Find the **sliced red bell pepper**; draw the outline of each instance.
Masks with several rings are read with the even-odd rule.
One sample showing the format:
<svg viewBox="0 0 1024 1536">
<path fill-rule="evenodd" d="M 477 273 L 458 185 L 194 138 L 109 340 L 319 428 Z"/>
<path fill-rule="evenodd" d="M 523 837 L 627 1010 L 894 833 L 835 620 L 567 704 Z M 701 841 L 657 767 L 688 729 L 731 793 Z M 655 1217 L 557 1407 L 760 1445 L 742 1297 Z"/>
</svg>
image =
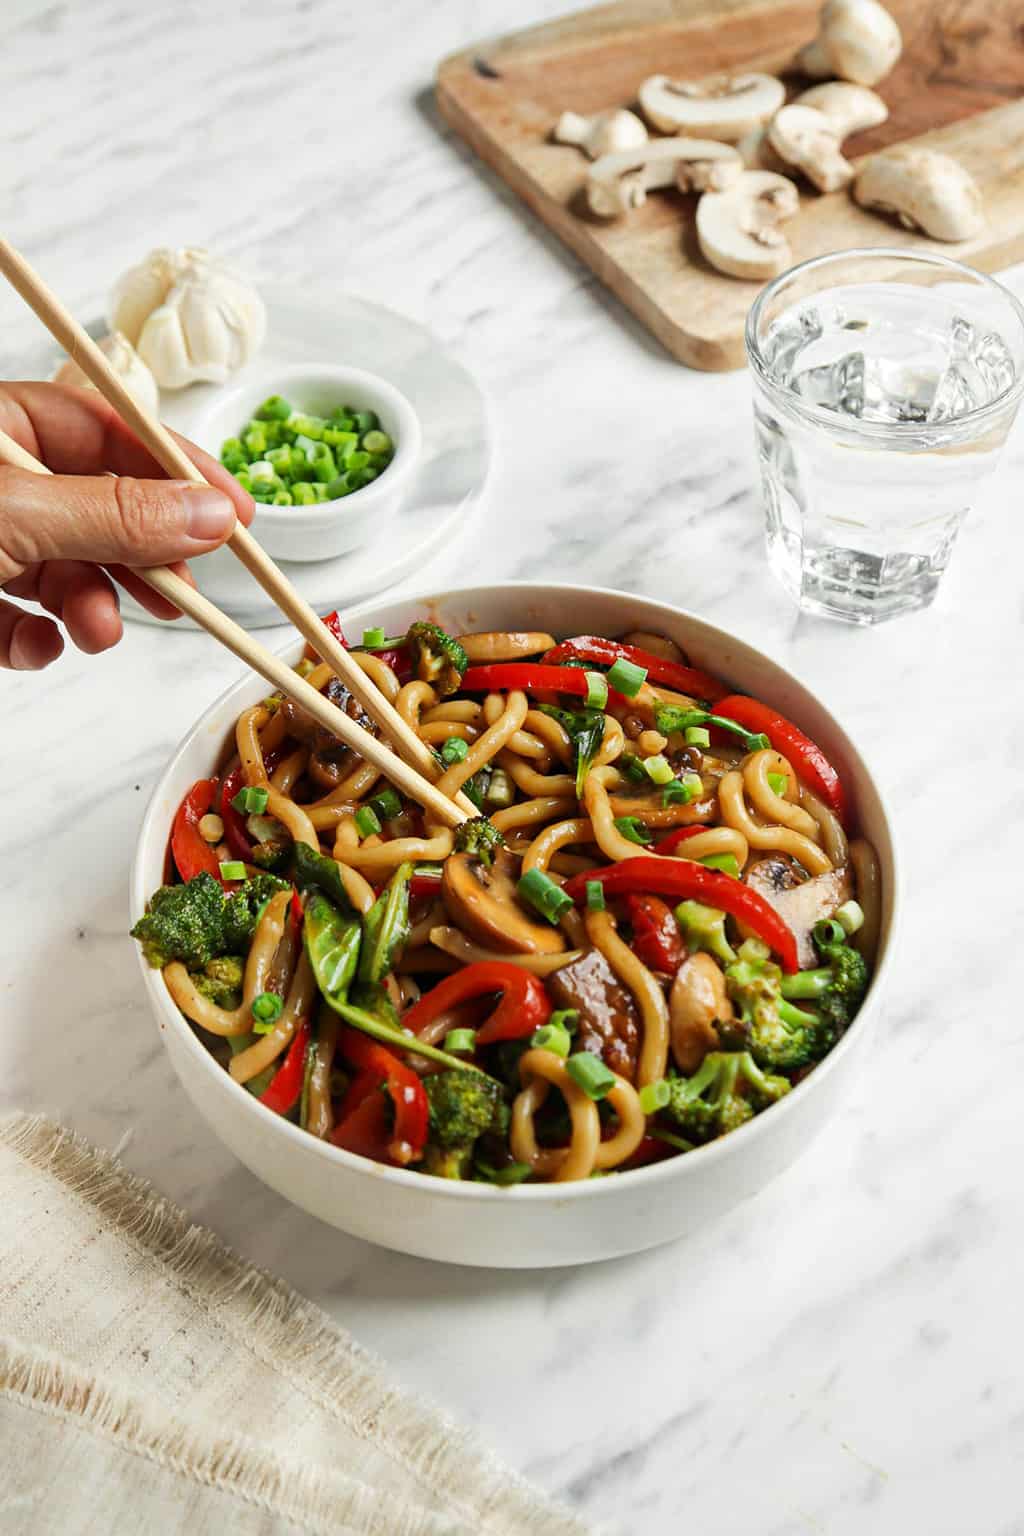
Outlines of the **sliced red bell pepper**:
<svg viewBox="0 0 1024 1536">
<path fill-rule="evenodd" d="M 671 908 L 658 897 L 646 894 L 629 894 L 626 898 L 626 908 L 633 931 L 631 948 L 644 965 L 655 972 L 674 976 L 683 959 L 684 947 L 678 924 Z"/>
<path fill-rule="evenodd" d="M 796 937 L 780 915 L 755 891 L 741 881 L 693 861 L 681 859 L 638 857 L 602 869 L 586 871 L 570 879 L 563 888 L 578 905 L 586 903 L 586 887 L 589 882 L 599 881 L 609 897 L 634 893 L 670 896 L 680 900 L 693 899 L 726 912 L 745 924 L 778 954 L 786 971 L 792 973 L 799 969 Z"/>
<path fill-rule="evenodd" d="M 633 1153 L 626 1165 L 631 1168 L 645 1166 L 662 1160 L 676 1154 L 676 1149 L 660 1138 L 652 1136 L 644 1136 Z"/>
<path fill-rule="evenodd" d="M 428 1101 L 420 1077 L 393 1052 L 359 1031 L 347 1026 L 339 1032 L 338 1045 L 342 1056 L 360 1071 L 350 1087 L 343 1103 L 339 1135 L 344 1134 L 346 1126 L 353 1116 L 361 1116 L 367 1097 L 380 1097 L 376 1090 L 385 1086 L 394 1107 L 394 1125 L 387 1130 L 384 1149 L 390 1161 L 403 1165 L 421 1157 L 428 1132 Z M 355 1122 L 361 1136 L 366 1129 L 365 1116 Z M 337 1140 L 337 1144 L 357 1151 L 344 1140 Z"/>
<path fill-rule="evenodd" d="M 243 769 L 239 763 L 223 781 L 219 798 L 219 813 L 224 824 L 225 839 L 236 857 L 251 864 L 254 846 L 248 835 L 245 817 L 236 810 L 231 802 L 245 784 Z M 276 767 L 284 754 L 284 748 L 278 747 L 267 753 L 263 763 L 268 776 Z"/>
<path fill-rule="evenodd" d="M 393 1163 L 389 1150 L 392 1139 L 391 1113 L 385 1095 L 378 1091 L 373 1091 L 331 1132 L 330 1139 L 334 1145 L 377 1162 Z"/>
<path fill-rule="evenodd" d="M 201 873 L 208 873 L 222 883 L 218 858 L 213 846 L 203 839 L 198 830 L 198 823 L 210 810 L 216 794 L 218 781 L 213 778 L 197 781 L 186 794 L 174 818 L 171 837 L 171 849 L 175 867 L 185 883 Z"/>
<path fill-rule="evenodd" d="M 349 649 L 348 643 L 342 631 L 340 618 L 337 609 L 322 617 L 323 623 L 345 649 Z M 307 642 L 304 651 L 305 659 L 316 660 L 319 653 Z"/>
<path fill-rule="evenodd" d="M 408 649 L 391 649 L 374 653 L 378 659 L 388 665 L 402 684 L 412 680 L 413 674 L 410 654 Z"/>
<path fill-rule="evenodd" d="M 477 1032 L 476 1039 L 478 1046 L 504 1040 L 523 1038 L 545 1023 L 551 1014 L 551 1004 L 542 982 L 520 966 L 505 961 L 483 961 L 469 964 L 445 978 L 421 997 L 402 1017 L 402 1026 L 417 1034 L 441 1014 L 469 1000 L 491 993 L 502 994 L 498 1006 Z"/>
<path fill-rule="evenodd" d="M 656 842 L 654 846 L 657 853 L 662 856 L 672 854 L 680 844 L 708 830 L 704 824 L 697 823 L 675 829 Z"/>
<path fill-rule="evenodd" d="M 535 694 L 569 694 L 585 698 L 590 687 L 584 670 L 580 668 L 553 666 L 529 662 L 525 663 L 513 662 L 470 667 L 463 676 L 461 689 L 471 692 L 505 691 L 516 689 Z M 631 701 L 614 689 L 609 689 L 609 704 L 629 709 Z"/>
<path fill-rule="evenodd" d="M 849 808 L 844 787 L 837 772 L 820 748 L 791 722 L 757 699 L 740 695 L 730 695 L 716 702 L 716 712 L 736 721 L 747 729 L 765 734 L 775 750 L 789 759 L 798 775 L 819 795 L 845 826 L 848 822 Z"/>
<path fill-rule="evenodd" d="M 433 869 L 426 867 L 420 867 L 412 876 L 409 883 L 409 893 L 411 898 L 428 897 L 435 897 L 440 894 L 442 877 L 442 871 L 440 867 Z"/>
<path fill-rule="evenodd" d="M 297 889 L 293 886 L 290 904 L 290 911 L 293 934 L 297 944 L 301 938 L 304 914 L 301 898 Z"/>
<path fill-rule="evenodd" d="M 597 636 L 579 636 L 562 642 L 546 653 L 542 661 L 550 666 L 571 658 L 609 666 L 621 658 L 645 669 L 650 682 L 663 684 L 686 695 L 714 702 L 728 691 L 723 683 L 705 672 L 654 654 L 636 646 L 613 641 Z"/>
<path fill-rule="evenodd" d="M 294 1033 L 281 1066 L 258 1101 L 280 1115 L 285 1115 L 298 1103 L 302 1093 L 306 1050 L 310 1036 L 309 1020 L 303 1019 Z"/>
</svg>

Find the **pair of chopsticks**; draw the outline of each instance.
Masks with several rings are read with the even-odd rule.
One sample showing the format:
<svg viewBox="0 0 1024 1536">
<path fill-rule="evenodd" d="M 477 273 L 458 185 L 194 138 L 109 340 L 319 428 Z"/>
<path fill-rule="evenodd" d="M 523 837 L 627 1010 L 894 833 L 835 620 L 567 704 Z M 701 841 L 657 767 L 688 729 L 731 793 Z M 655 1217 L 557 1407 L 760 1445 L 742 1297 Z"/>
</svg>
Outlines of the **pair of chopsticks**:
<svg viewBox="0 0 1024 1536">
<path fill-rule="evenodd" d="M 478 813 L 464 793 L 450 800 L 434 784 L 440 770 L 430 750 L 309 606 L 241 522 L 237 522 L 227 545 L 321 658 L 326 661 L 380 729 L 383 740 L 373 736 L 265 648 L 185 580 L 166 567 L 151 567 L 138 573 L 152 587 L 280 691 L 313 716 L 319 724 L 377 768 L 392 784 L 447 826 L 456 826 Z M 165 428 L 134 401 L 95 342 L 73 318 L 31 266 L 7 241 L 0 238 L 0 271 L 126 423 L 170 477 L 202 484 L 209 483 Z M 0 431 L 0 462 L 44 475 L 51 472 L 12 439 Z"/>
</svg>

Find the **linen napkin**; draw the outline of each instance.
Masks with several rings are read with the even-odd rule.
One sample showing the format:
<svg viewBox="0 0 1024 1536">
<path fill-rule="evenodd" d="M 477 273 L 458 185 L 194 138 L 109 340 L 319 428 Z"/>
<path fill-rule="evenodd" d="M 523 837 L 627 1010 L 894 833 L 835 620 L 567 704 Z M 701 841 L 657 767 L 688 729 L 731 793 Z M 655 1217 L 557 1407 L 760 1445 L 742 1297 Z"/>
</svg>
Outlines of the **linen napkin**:
<svg viewBox="0 0 1024 1536">
<path fill-rule="evenodd" d="M 0 1531 L 45 1536 L 131 1532 L 133 1536 L 294 1536 L 305 1532 L 360 1536 L 586 1536 L 583 1524 L 520 1479 L 436 1410 L 388 1383 L 379 1365 L 325 1314 L 275 1278 L 249 1267 L 178 1209 L 77 1136 L 44 1118 L 20 1116 L 0 1127 L 0 1435 L 5 1473 L 0 1481 Z"/>
</svg>

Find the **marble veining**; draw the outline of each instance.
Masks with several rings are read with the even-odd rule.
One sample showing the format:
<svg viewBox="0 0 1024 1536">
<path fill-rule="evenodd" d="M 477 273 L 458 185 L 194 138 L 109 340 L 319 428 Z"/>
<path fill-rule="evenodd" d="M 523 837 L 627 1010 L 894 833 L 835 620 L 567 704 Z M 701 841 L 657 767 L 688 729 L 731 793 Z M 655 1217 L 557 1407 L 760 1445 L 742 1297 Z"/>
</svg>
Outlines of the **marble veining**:
<svg viewBox="0 0 1024 1536">
<path fill-rule="evenodd" d="M 428 323 L 489 391 L 499 438 L 492 489 L 459 542 L 402 585 L 409 591 L 495 578 L 539 576 L 611 584 L 691 607 L 767 647 L 825 693 L 876 764 L 898 814 L 909 900 L 898 963 L 872 1055 L 847 1103 L 806 1157 L 764 1194 L 684 1244 L 588 1270 L 506 1274 L 444 1268 L 363 1246 L 291 1209 L 235 1163 L 185 1101 L 144 1008 L 126 928 L 126 877 L 144 802 L 163 761 L 199 710 L 233 678 L 236 665 L 201 635 L 133 627 L 117 652 L 93 661 L 70 654 L 46 677 L 3 677 L 0 1108 L 45 1108 L 109 1148 L 244 1253 L 315 1298 L 390 1362 L 396 1375 L 473 1424 L 522 1471 L 625 1536 L 680 1530 L 764 1536 L 1022 1536 L 1024 1400 L 1017 1345 L 1024 1266 L 1019 1190 L 1021 1030 L 1008 960 L 1021 932 L 1019 780 L 1022 531 L 1019 514 L 1024 427 L 964 535 L 937 605 L 927 613 L 865 635 L 797 616 L 763 562 L 747 378 L 681 370 L 441 127 L 427 92 L 435 60 L 467 41 L 558 12 L 552 0 L 287 4 L 141 6 L 98 0 L 88 6 L 17 4 L 0 67 L 4 224 L 78 314 L 96 314 L 110 278 L 151 243 L 208 242 L 276 282 L 352 291 Z M 9 293 L 0 293 L 0 362 L 7 377 L 38 341 L 35 323 Z"/>
</svg>

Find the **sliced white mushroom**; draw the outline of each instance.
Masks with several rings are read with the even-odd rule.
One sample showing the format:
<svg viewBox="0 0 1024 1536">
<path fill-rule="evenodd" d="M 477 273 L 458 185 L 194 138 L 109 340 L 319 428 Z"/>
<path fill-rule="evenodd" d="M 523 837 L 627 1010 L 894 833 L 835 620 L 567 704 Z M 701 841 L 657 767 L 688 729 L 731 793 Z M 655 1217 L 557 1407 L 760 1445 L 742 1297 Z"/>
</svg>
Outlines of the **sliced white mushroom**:
<svg viewBox="0 0 1024 1536">
<path fill-rule="evenodd" d="M 748 132 L 735 146 L 746 170 L 767 170 L 782 174 L 786 174 L 790 168 L 774 150 L 769 140 L 766 126 L 761 126 Z"/>
<path fill-rule="evenodd" d="M 636 114 L 626 109 L 616 109 L 588 117 L 569 111 L 562 113 L 553 131 L 553 137 L 557 142 L 578 146 L 593 160 L 607 154 L 640 146 L 648 141 L 647 127 Z"/>
<path fill-rule="evenodd" d="M 722 189 L 742 174 L 742 163 L 736 149 L 719 141 L 677 138 L 654 140 L 636 149 L 603 156 L 591 166 L 587 186 L 587 199 L 592 211 L 602 217 L 615 217 L 643 205 L 650 190 L 674 186 L 684 190 Z"/>
<path fill-rule="evenodd" d="M 768 125 L 767 134 L 772 148 L 790 165 L 797 168 L 821 191 L 830 192 L 848 185 L 855 175 L 854 168 L 843 156 L 840 147 L 840 137 L 824 114 L 809 106 L 788 105 L 782 108 Z"/>
<path fill-rule="evenodd" d="M 710 264 L 725 275 L 754 280 L 762 280 L 776 276 L 792 264 L 792 252 L 779 224 L 797 213 L 799 206 L 799 195 L 793 182 L 775 173 L 764 171 L 746 171 L 727 191 L 704 193 L 697 206 L 696 227 L 701 251 Z"/>
<path fill-rule="evenodd" d="M 885 151 L 868 159 L 859 170 L 853 189 L 854 198 L 861 206 L 878 212 L 895 214 L 905 227 L 920 230 L 934 239 L 947 242 L 958 242 L 979 234 L 985 222 L 981 192 L 971 176 L 958 161 L 942 153 L 922 148 L 904 147 Z"/>
<path fill-rule="evenodd" d="M 841 141 L 848 136 L 879 125 L 887 120 L 889 114 L 886 104 L 879 95 L 865 86 L 834 80 L 811 87 L 796 98 L 793 104 L 810 107 L 822 113 L 830 121 Z"/>
<path fill-rule="evenodd" d="M 638 92 L 641 109 L 652 126 L 667 133 L 687 132 L 732 143 L 771 118 L 785 100 L 785 88 L 777 78 L 763 74 L 750 73 L 738 75 L 723 75 L 703 80 L 672 80 L 663 75 L 651 76 L 643 82 Z"/>
<path fill-rule="evenodd" d="M 802 72 L 815 78 L 834 76 L 866 86 L 874 86 L 891 71 L 902 51 L 902 39 L 899 27 L 888 11 L 875 0 L 826 0 L 821 17 L 818 37 L 797 55 L 796 65 Z"/>
</svg>

